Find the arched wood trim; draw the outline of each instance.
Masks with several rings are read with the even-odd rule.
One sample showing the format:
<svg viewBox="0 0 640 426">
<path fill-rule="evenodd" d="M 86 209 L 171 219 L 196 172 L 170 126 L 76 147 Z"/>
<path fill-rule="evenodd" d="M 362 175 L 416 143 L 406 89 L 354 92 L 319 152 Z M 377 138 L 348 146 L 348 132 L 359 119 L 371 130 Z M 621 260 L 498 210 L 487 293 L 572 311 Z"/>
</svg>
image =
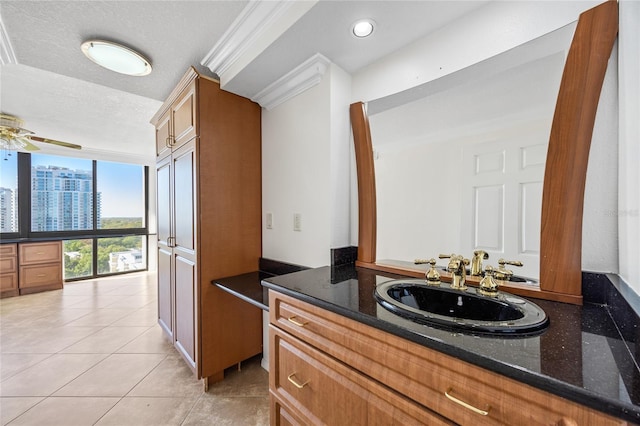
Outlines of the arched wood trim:
<svg viewBox="0 0 640 426">
<path fill-rule="evenodd" d="M 368 263 L 374 263 L 376 258 L 376 233 L 377 229 L 376 206 L 376 192 L 372 144 L 368 118 L 366 112 L 366 108 L 363 102 L 358 102 L 350 105 L 350 115 L 354 138 L 357 171 L 358 187 L 359 222 L 358 245 L 358 261 Z"/>
<path fill-rule="evenodd" d="M 542 207 L 540 259 L 540 274 L 541 290 L 566 294 L 581 295 L 582 279 L 581 255 L 582 245 L 582 226 L 585 184 L 589 153 L 596 112 L 608 62 L 618 32 L 618 6 L 616 1 L 610 1 L 584 12 L 580 16 L 564 69 L 550 136 L 546 163 Z"/>
<path fill-rule="evenodd" d="M 587 164 L 596 111 L 608 62 L 618 30 L 618 8 L 616 0 L 610 0 L 581 14 L 565 65 L 551 131 L 546 164 L 542 206 L 540 259 L 540 289 L 521 288 L 516 285 L 505 285 L 510 292 L 527 296 L 578 304 L 582 303 L 581 282 L 582 217 Z M 358 181 L 359 223 L 358 256 L 357 265 L 380 270 L 417 276 L 415 270 L 392 267 L 376 264 L 376 207 L 375 178 L 371 137 L 365 106 L 361 101 L 351 105 L 350 113 L 355 145 Z"/>
</svg>

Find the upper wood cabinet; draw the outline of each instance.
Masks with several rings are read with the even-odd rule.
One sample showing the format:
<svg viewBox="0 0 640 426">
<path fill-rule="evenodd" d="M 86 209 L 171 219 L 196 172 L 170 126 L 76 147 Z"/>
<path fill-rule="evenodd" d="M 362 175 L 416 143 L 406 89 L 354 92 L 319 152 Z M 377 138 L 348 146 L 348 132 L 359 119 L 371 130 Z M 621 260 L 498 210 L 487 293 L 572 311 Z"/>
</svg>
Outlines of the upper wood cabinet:
<svg viewBox="0 0 640 426">
<path fill-rule="evenodd" d="M 210 283 L 215 279 L 258 270 L 258 261 L 261 254 L 261 107 L 250 100 L 221 90 L 217 81 L 207 78 L 191 67 L 151 121 L 156 126 L 157 150 L 158 294 L 158 320 L 165 333 L 198 377 L 214 381 L 222 379 L 225 369 L 262 351 L 262 313 L 260 309 L 222 291 Z"/>
<path fill-rule="evenodd" d="M 185 91 L 185 92 L 172 108 L 173 135 L 172 148 L 178 148 L 191 139 L 196 135 L 196 84 L 195 80 Z"/>
<path fill-rule="evenodd" d="M 171 152 L 171 137 L 172 133 L 171 128 L 171 111 L 167 111 L 159 120 L 156 126 L 156 153 L 158 157 L 163 157 Z"/>
<path fill-rule="evenodd" d="M 196 89 L 196 81 L 192 81 L 172 104 L 169 110 L 163 113 L 156 125 L 156 152 L 158 157 L 163 157 L 174 150 L 177 149 L 195 137 L 197 133 Z"/>
</svg>

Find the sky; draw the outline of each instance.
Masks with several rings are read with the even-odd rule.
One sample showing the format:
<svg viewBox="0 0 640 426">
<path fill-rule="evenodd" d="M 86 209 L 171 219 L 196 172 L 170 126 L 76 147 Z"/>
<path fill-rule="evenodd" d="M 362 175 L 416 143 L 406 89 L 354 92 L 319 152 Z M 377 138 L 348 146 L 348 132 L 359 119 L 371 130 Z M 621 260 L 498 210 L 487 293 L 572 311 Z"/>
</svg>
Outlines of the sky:
<svg viewBox="0 0 640 426">
<path fill-rule="evenodd" d="M 97 165 L 98 185 L 98 192 L 102 192 L 102 217 L 144 217 L 144 201 L 143 196 L 144 184 L 143 167 L 137 165 L 98 161 Z M 78 159 L 67 157 L 38 154 L 31 154 L 32 166 L 43 165 L 43 166 L 52 165 L 68 168 L 74 170 L 92 171 L 92 160 Z M 14 152 L 5 162 L 3 154 L 0 160 L 0 186 L 14 188 L 16 184 L 15 180 L 17 164 L 16 160 L 17 156 Z"/>
</svg>

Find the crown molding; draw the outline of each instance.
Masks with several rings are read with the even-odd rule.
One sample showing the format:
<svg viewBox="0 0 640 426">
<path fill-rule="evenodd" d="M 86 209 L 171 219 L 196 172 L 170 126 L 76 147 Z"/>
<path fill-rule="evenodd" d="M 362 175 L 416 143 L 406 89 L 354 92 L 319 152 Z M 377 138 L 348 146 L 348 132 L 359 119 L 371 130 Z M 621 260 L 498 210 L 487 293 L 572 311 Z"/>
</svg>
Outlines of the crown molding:
<svg viewBox="0 0 640 426">
<path fill-rule="evenodd" d="M 0 17 L 0 65 L 14 64 L 18 64 L 17 59 L 4 25 Z"/>
<path fill-rule="evenodd" d="M 220 78 L 222 87 L 252 61 L 316 4 L 318 0 L 295 1 L 287 0 L 274 0 L 267 1 L 251 0 L 232 24 L 200 63 L 207 67 Z"/>
<path fill-rule="evenodd" d="M 300 65 L 276 81 L 265 88 L 253 97 L 252 100 L 268 110 L 303 92 L 316 85 L 320 82 L 331 61 L 320 53 L 318 53 L 308 59 Z"/>
</svg>

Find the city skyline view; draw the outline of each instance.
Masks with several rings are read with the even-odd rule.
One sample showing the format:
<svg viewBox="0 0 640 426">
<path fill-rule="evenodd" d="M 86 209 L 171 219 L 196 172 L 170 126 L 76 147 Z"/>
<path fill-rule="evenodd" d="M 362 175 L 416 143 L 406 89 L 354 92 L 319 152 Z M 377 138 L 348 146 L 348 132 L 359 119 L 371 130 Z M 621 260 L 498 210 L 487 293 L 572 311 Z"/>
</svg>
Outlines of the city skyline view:
<svg viewBox="0 0 640 426">
<path fill-rule="evenodd" d="M 145 215 L 144 180 L 144 167 L 137 165 L 98 161 L 96 165 L 96 177 L 92 176 L 93 160 L 38 154 L 31 154 L 31 177 L 32 231 L 93 229 L 93 186 L 92 179 L 97 178 L 97 213 L 98 228 L 101 228 L 101 218 L 134 218 L 142 222 Z M 17 208 L 19 194 L 17 190 L 17 154 L 9 153 L 4 156 L 0 178 L 0 212 L 2 219 L 1 232 L 17 232 Z M 67 224 L 63 226 L 59 225 L 63 221 L 56 216 L 67 214 Z M 53 214 L 51 209 L 57 209 L 60 213 Z M 45 173 L 50 181 L 45 185 Z"/>
<path fill-rule="evenodd" d="M 2 221 L 0 229 L 3 233 L 20 233 L 20 237 L 29 237 L 30 233 L 65 232 L 82 231 L 82 239 L 70 237 L 63 239 L 64 279 L 76 279 L 99 275 L 146 269 L 147 236 L 136 232 L 115 237 L 99 233 L 103 229 L 136 229 L 145 228 L 145 201 L 146 179 L 144 166 L 47 155 L 30 153 L 29 181 L 18 182 L 18 154 L 5 152 L 0 178 L 0 217 Z M 18 197 L 29 197 L 30 212 L 18 211 Z M 17 222 L 22 220 L 30 221 L 26 229 Z M 20 185 L 28 185 L 25 189 Z"/>
</svg>

